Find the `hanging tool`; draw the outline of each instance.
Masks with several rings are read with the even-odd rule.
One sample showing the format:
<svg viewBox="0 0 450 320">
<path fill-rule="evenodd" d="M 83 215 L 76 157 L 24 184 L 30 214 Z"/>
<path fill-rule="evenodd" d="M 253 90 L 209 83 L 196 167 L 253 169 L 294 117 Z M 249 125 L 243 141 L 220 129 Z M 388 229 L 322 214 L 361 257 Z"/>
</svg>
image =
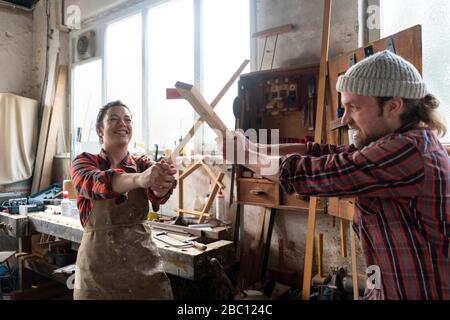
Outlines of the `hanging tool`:
<svg viewBox="0 0 450 320">
<path fill-rule="evenodd" d="M 236 164 L 233 163 L 232 166 L 231 178 L 230 193 L 229 200 L 230 198 L 229 204 L 230 209 L 234 201 L 234 189 L 236 170 Z M 239 97 L 236 97 L 233 103 L 233 114 L 235 118 L 235 130 L 237 130 L 238 126 L 238 120 L 240 116 L 240 103 Z"/>
<path fill-rule="evenodd" d="M 308 129 L 310 130 L 314 130 L 315 128 L 315 115 L 314 98 L 316 89 L 315 78 L 311 76 L 308 80 L 308 104 L 307 108 L 308 116 L 307 115 L 308 121 Z"/>
<path fill-rule="evenodd" d="M 191 246 L 199 250 L 204 251 L 208 248 L 205 244 L 194 241 L 179 238 L 173 235 L 166 232 L 162 232 L 155 235 L 154 238 L 162 242 L 174 247 L 189 247 Z M 161 238 L 161 236 L 165 236 L 174 239 L 181 243 L 174 243 Z"/>
<path fill-rule="evenodd" d="M 159 148 L 158 144 L 155 144 L 154 147 L 154 155 L 153 160 L 156 162 L 158 162 L 158 154 Z"/>
</svg>

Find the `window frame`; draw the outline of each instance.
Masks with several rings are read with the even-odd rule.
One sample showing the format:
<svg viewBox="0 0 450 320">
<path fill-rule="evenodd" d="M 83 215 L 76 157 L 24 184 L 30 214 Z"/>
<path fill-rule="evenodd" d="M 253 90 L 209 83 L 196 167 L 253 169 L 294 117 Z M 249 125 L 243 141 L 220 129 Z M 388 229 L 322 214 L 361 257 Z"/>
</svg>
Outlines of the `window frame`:
<svg viewBox="0 0 450 320">
<path fill-rule="evenodd" d="M 148 119 L 150 115 L 150 111 L 147 107 L 149 100 L 148 85 L 149 79 L 148 54 L 148 10 L 154 7 L 174 0 L 147 0 L 137 4 L 111 13 L 104 16 L 100 15 L 96 18 L 87 20 L 90 22 L 82 24 L 82 29 L 70 32 L 70 59 L 71 63 L 70 68 L 71 92 L 73 92 L 74 86 L 74 70 L 77 66 L 101 59 L 102 63 L 102 105 L 107 104 L 107 62 L 108 56 L 106 52 L 107 30 L 109 25 L 137 14 L 141 14 L 142 20 L 142 115 L 141 121 L 143 138 L 145 148 L 148 153 L 153 151 L 150 143 Z M 202 92 L 203 83 L 202 38 L 202 2 L 207 0 L 183 0 L 184 1 L 193 1 L 194 31 L 194 85 Z M 83 33 L 93 29 L 96 33 L 96 56 L 92 58 L 78 62 L 74 62 L 76 40 Z M 255 70 L 257 41 L 250 36 L 256 31 L 256 0 L 249 0 L 250 12 L 249 22 L 250 24 L 250 35 L 249 33 L 251 70 Z M 74 98 L 71 94 L 70 103 L 70 129 L 72 159 L 77 155 L 73 154 L 76 144 L 74 122 Z M 194 140 L 194 152 L 200 152 L 204 140 L 203 133 Z M 192 108 L 192 125 L 199 118 Z"/>
</svg>

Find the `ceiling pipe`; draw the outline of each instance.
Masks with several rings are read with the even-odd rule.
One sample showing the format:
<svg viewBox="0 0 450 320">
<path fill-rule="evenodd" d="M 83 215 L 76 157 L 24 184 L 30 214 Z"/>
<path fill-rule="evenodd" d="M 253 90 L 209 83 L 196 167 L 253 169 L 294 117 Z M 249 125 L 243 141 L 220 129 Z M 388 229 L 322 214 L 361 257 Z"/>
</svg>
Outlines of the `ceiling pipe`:
<svg viewBox="0 0 450 320">
<path fill-rule="evenodd" d="M 35 4 L 30 8 L 23 6 L 19 5 L 9 2 L 1 0 L 0 1 L 0 6 L 3 6 L 15 9 L 18 9 L 23 10 L 28 12 L 32 12 L 34 10 L 35 6 Z"/>
<path fill-rule="evenodd" d="M 366 45 L 369 41 L 369 31 L 367 25 L 367 21 L 368 17 L 367 10 L 369 5 L 368 0 L 358 0 L 358 23 L 359 27 L 358 38 L 358 46 L 361 47 Z"/>
</svg>

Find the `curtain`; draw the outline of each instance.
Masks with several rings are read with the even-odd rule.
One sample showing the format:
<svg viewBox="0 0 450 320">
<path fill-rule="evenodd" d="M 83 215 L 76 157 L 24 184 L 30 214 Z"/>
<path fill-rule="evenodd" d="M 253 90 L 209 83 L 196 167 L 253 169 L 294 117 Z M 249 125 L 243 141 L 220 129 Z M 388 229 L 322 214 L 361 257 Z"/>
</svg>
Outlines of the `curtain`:
<svg viewBox="0 0 450 320">
<path fill-rule="evenodd" d="M 38 102 L 34 100 L 7 93 L 0 93 L 0 185 L 5 185 L 29 179 L 33 174 L 34 165 L 36 154 L 38 139 Z"/>
</svg>

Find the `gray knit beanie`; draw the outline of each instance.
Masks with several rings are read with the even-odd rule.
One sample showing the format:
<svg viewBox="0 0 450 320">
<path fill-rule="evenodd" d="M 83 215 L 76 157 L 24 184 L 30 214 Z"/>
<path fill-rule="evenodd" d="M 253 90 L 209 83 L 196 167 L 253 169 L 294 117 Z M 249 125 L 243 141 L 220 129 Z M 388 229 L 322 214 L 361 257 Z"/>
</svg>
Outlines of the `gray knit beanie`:
<svg viewBox="0 0 450 320">
<path fill-rule="evenodd" d="M 362 60 L 348 69 L 346 73 L 338 78 L 336 88 L 338 92 L 348 92 L 365 96 L 386 97 L 400 97 L 408 99 L 419 99 L 424 97 L 427 93 L 426 86 L 420 74 L 414 66 L 403 58 L 387 50 L 385 50 Z"/>
</svg>

